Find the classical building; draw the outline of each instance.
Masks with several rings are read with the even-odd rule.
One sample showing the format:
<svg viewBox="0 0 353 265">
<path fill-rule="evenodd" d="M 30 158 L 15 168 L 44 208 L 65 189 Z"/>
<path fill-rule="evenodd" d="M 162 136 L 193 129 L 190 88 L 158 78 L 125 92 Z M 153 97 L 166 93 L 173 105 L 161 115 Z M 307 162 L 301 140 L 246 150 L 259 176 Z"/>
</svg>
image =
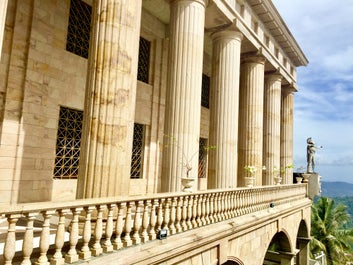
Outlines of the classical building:
<svg viewBox="0 0 353 265">
<path fill-rule="evenodd" d="M 0 4 L 0 220 L 3 227 L 1 260 L 6 264 L 59 264 L 80 262 L 86 264 L 308 264 L 308 243 L 310 239 L 310 210 L 312 197 L 308 184 L 293 181 L 293 94 L 297 91 L 296 68 L 309 63 L 271 0 L 3 0 Z"/>
</svg>

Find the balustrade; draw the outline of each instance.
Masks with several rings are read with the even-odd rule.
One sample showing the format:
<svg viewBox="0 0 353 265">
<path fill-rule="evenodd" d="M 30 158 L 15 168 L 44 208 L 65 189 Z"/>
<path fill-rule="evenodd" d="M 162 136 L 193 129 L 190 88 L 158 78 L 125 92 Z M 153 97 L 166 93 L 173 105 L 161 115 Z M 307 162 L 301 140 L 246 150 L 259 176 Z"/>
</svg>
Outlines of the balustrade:
<svg viewBox="0 0 353 265">
<path fill-rule="evenodd" d="M 117 198 L 111 199 L 89 199 L 58 203 L 52 202 L 47 202 L 31 204 L 24 204 L 13 206 L 11 210 L 0 208 L 0 215 L 7 217 L 8 227 L 3 256 L 4 264 L 11 264 L 15 256 L 24 264 L 45 264 L 49 263 L 54 265 L 86 260 L 92 256 L 99 256 L 104 252 L 108 252 L 154 240 L 158 231 L 163 228 L 168 230 L 170 235 L 222 221 L 269 208 L 271 202 L 277 206 L 283 204 L 301 200 L 307 197 L 307 184 L 297 184 L 293 185 L 287 185 L 245 188 L 229 190 L 213 190 L 191 193 L 172 193 L 124 199 Z M 25 226 L 22 249 L 17 254 L 15 249 L 17 227 L 19 218 Z M 39 247 L 34 245 L 34 221 L 41 220 Z M 50 243 L 50 237 L 55 237 L 55 242 Z M 34 252 L 38 253 L 36 258 L 32 257 Z M 69 234 L 69 238 L 65 240 L 65 234 Z M 54 249 L 54 251 L 48 253 L 48 249 Z M 33 251 L 34 247 L 39 250 Z"/>
</svg>

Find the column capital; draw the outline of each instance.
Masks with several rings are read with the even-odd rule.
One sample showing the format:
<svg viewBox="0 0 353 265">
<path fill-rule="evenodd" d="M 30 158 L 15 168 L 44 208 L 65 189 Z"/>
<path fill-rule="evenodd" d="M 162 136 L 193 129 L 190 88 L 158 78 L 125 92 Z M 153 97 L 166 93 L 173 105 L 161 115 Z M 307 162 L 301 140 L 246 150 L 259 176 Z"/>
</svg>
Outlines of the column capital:
<svg viewBox="0 0 353 265">
<path fill-rule="evenodd" d="M 242 55 L 241 61 L 242 65 L 244 63 L 252 63 L 265 64 L 266 60 L 266 58 L 260 53 L 249 53 Z"/>
<path fill-rule="evenodd" d="M 291 84 L 289 85 L 282 86 L 282 91 L 287 94 L 293 94 L 294 92 L 298 92 L 297 91 L 293 85 Z"/>
<path fill-rule="evenodd" d="M 202 5 L 206 8 L 210 0 L 170 0 L 170 4 L 173 4 L 177 2 L 181 3 L 179 2 L 189 3 L 196 2 Z"/>
<path fill-rule="evenodd" d="M 276 72 L 272 72 L 274 73 L 266 73 L 265 76 L 265 80 L 274 81 L 281 81 L 283 78 L 284 77 L 280 74 Z"/>
<path fill-rule="evenodd" d="M 228 30 L 225 30 L 217 31 L 211 34 L 211 37 L 213 41 L 216 41 L 226 39 L 230 39 L 240 41 L 238 42 L 242 41 L 243 37 L 243 35 L 242 33 L 238 31 L 232 30 L 226 29 Z"/>
</svg>

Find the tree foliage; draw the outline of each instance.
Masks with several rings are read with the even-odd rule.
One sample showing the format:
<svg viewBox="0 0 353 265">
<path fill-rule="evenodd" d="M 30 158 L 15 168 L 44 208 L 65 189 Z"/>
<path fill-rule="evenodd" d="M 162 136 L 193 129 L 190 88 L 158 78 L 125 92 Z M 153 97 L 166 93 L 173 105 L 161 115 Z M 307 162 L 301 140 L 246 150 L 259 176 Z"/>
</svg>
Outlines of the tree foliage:
<svg viewBox="0 0 353 265">
<path fill-rule="evenodd" d="M 312 222 L 311 229 L 312 239 L 310 247 L 311 247 L 311 253 L 318 253 L 322 250 L 326 255 L 326 259 L 327 265 L 340 265 L 348 263 L 346 262 L 352 260 L 351 255 L 353 252 L 351 247 L 353 243 L 353 229 L 345 229 L 345 225 L 350 221 L 350 216 L 345 205 L 341 204 L 336 204 L 334 200 L 326 197 L 321 197 L 312 207 Z"/>
</svg>

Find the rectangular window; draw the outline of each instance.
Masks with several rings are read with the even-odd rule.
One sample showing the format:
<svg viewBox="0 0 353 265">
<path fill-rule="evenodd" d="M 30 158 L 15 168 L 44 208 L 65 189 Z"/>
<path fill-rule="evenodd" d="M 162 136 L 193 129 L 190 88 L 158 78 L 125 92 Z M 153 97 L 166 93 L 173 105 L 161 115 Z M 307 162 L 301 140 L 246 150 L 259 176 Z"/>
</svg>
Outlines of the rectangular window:
<svg viewBox="0 0 353 265">
<path fill-rule="evenodd" d="M 201 101 L 201 105 L 206 108 L 209 108 L 209 102 L 210 84 L 210 77 L 204 74 L 202 76 L 202 90 Z"/>
<path fill-rule="evenodd" d="M 151 42 L 141 37 L 140 38 L 139 45 L 139 49 L 138 68 L 138 74 L 137 79 L 142 82 L 147 83 L 149 82 L 149 68 L 150 52 L 150 48 Z"/>
<path fill-rule="evenodd" d="M 203 138 L 200 138 L 199 141 L 199 156 L 198 177 L 201 178 L 206 178 L 207 174 L 207 148 L 206 150 L 207 144 L 207 139 Z"/>
<path fill-rule="evenodd" d="M 88 58 L 89 45 L 90 31 L 90 27 L 92 10 L 91 6 L 80 0 L 70 0 L 70 12 L 69 17 L 67 39 L 66 50 L 82 57 Z"/>
<path fill-rule="evenodd" d="M 141 124 L 135 123 L 134 126 L 133 143 L 132 154 L 131 165 L 130 178 L 133 179 L 138 179 L 142 178 L 143 169 L 144 149 L 145 127 L 145 126 Z"/>
<path fill-rule="evenodd" d="M 76 110 L 64 107 L 60 107 L 59 119 L 58 126 L 57 136 L 56 151 L 55 166 L 54 171 L 54 178 L 64 179 L 68 179 L 77 178 L 78 173 L 80 152 L 80 147 L 82 128 L 83 111 Z"/>
</svg>

